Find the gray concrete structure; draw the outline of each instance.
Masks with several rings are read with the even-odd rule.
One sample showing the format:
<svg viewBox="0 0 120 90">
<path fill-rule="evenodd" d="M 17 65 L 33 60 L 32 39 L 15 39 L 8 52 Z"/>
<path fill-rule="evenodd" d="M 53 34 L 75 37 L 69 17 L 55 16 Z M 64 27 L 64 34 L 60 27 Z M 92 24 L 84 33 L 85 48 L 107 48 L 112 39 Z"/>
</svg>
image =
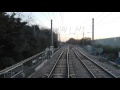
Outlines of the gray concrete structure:
<svg viewBox="0 0 120 90">
<path fill-rule="evenodd" d="M 112 37 L 114 38 L 110 38 L 100 39 L 94 40 L 94 44 L 97 45 L 98 44 L 105 45 L 114 46 L 112 47 L 120 46 L 120 37 Z"/>
</svg>

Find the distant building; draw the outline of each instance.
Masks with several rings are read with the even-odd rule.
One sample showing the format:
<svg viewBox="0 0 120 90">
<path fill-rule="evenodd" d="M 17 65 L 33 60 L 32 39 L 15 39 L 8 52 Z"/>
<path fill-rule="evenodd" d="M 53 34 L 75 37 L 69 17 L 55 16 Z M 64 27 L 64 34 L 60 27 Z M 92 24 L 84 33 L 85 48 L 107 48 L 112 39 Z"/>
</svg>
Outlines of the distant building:
<svg viewBox="0 0 120 90">
<path fill-rule="evenodd" d="M 120 46 L 120 37 L 114 37 L 110 38 L 100 39 L 94 40 L 94 44 L 97 45 L 98 44 L 105 45 L 114 46 L 112 47 Z"/>
</svg>

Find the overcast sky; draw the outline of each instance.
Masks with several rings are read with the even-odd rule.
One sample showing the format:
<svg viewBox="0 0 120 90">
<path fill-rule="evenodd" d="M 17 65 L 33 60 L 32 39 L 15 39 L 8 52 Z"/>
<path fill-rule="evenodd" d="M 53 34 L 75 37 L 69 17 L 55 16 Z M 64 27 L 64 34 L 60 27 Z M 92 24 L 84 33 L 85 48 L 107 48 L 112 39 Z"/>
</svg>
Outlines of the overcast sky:
<svg viewBox="0 0 120 90">
<path fill-rule="evenodd" d="M 60 34 L 60 39 L 63 41 L 65 41 L 69 39 L 70 38 L 81 39 L 83 36 L 83 30 L 85 34 L 85 37 L 92 37 L 92 18 L 94 18 L 94 38 L 97 39 L 107 38 L 112 37 L 116 37 L 120 36 L 120 12 L 24 12 L 24 15 L 31 15 L 34 20 L 35 21 L 29 22 L 32 24 L 37 24 L 41 27 L 42 26 L 46 26 L 44 27 L 50 28 L 51 25 L 50 24 L 52 18 L 53 22 L 53 28 L 59 32 Z"/>
</svg>

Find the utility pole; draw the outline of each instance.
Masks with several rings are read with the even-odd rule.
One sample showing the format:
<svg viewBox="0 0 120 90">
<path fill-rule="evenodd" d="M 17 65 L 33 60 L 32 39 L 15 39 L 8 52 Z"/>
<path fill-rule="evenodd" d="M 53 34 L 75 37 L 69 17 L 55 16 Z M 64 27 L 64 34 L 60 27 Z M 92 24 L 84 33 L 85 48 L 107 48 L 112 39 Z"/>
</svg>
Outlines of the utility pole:
<svg viewBox="0 0 120 90">
<path fill-rule="evenodd" d="M 35 25 L 33 26 L 34 28 L 34 36 L 36 39 L 36 36 Z"/>
<path fill-rule="evenodd" d="M 60 33 L 58 34 L 59 36 L 59 47 L 60 45 Z"/>
<path fill-rule="evenodd" d="M 84 26 L 83 28 L 83 49 L 84 47 Z"/>
<path fill-rule="evenodd" d="M 59 42 L 60 40 L 60 32 L 59 34 Z"/>
<path fill-rule="evenodd" d="M 92 48 L 94 45 L 94 18 L 92 18 Z M 94 50 L 93 49 L 93 51 L 94 51 Z"/>
<path fill-rule="evenodd" d="M 53 36 L 52 25 L 52 19 L 51 21 L 51 46 L 53 46 Z"/>
</svg>

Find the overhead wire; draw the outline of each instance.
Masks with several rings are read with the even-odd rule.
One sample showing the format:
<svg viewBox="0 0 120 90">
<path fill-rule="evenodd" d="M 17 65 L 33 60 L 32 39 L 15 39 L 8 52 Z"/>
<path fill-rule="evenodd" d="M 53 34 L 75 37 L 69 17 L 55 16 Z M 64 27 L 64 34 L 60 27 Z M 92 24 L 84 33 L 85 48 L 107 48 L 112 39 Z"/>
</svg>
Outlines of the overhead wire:
<svg viewBox="0 0 120 90">
<path fill-rule="evenodd" d="M 46 18 L 49 22 L 50 20 L 44 13 L 43 11 L 42 15 L 45 17 L 46 17 Z"/>
<path fill-rule="evenodd" d="M 97 24 L 103 20 L 107 17 L 111 15 L 112 13 L 113 12 L 110 13 L 97 22 L 95 23 Z"/>
<path fill-rule="evenodd" d="M 99 19 L 105 12 L 103 12 L 96 18 L 95 19 L 95 20 Z"/>
<path fill-rule="evenodd" d="M 97 12 L 92 16 L 91 15 L 91 17 L 88 21 L 88 22 L 92 20 L 92 17 L 94 17 L 97 13 Z M 89 24 L 86 24 L 86 27 L 90 25 L 91 25 L 91 23 L 87 23 Z"/>
<path fill-rule="evenodd" d="M 107 16 L 111 15 L 111 13 L 109 14 L 103 18 L 99 20 L 99 22 L 106 18 Z M 101 17 L 104 13 L 104 12 L 100 14 L 98 18 L 95 19 L 95 20 Z M 87 28 L 89 29 L 91 27 L 88 28 L 88 26 L 93 25 L 91 23 L 87 25 L 86 28 Z M 96 23 L 95 22 L 95 24 L 96 24 Z"/>
<path fill-rule="evenodd" d="M 99 24 L 95 25 L 98 26 L 98 27 L 102 25 L 108 24 L 114 22 L 117 19 L 118 20 L 120 19 L 120 16 L 112 19 L 113 19 L 101 24 L 100 25 Z M 99 25 L 99 26 L 98 26 Z"/>
<path fill-rule="evenodd" d="M 91 18 L 87 20 L 86 18 L 87 21 L 85 25 L 84 23 L 84 27 L 86 24 L 88 26 L 90 23 L 87 22 L 91 21 L 92 17 L 93 17 L 98 13 L 96 12 L 92 15 L 93 14 L 89 14 L 93 16 L 90 17 L 91 16 L 87 16 L 89 17 Z M 92 13 L 92 12 L 91 11 L 91 13 Z"/>
<path fill-rule="evenodd" d="M 64 27 L 62 18 L 61 13 L 60 11 L 60 14 L 62 25 Z"/>
<path fill-rule="evenodd" d="M 39 20 L 39 18 L 35 15 L 34 14 L 35 18 L 41 23 L 41 25 L 48 27 L 44 24 L 43 24 L 41 20 Z"/>
<path fill-rule="evenodd" d="M 54 13 L 53 11 L 53 15 L 57 24 L 58 28 L 59 27 L 59 23 L 56 18 L 54 14 Z"/>
<path fill-rule="evenodd" d="M 84 24 L 86 20 L 89 21 L 87 19 L 89 18 L 92 13 L 93 12 L 89 13 L 89 16 L 88 14 L 87 18 L 86 17 L 83 21 L 83 23 L 80 23 L 84 25 Z"/>
</svg>

